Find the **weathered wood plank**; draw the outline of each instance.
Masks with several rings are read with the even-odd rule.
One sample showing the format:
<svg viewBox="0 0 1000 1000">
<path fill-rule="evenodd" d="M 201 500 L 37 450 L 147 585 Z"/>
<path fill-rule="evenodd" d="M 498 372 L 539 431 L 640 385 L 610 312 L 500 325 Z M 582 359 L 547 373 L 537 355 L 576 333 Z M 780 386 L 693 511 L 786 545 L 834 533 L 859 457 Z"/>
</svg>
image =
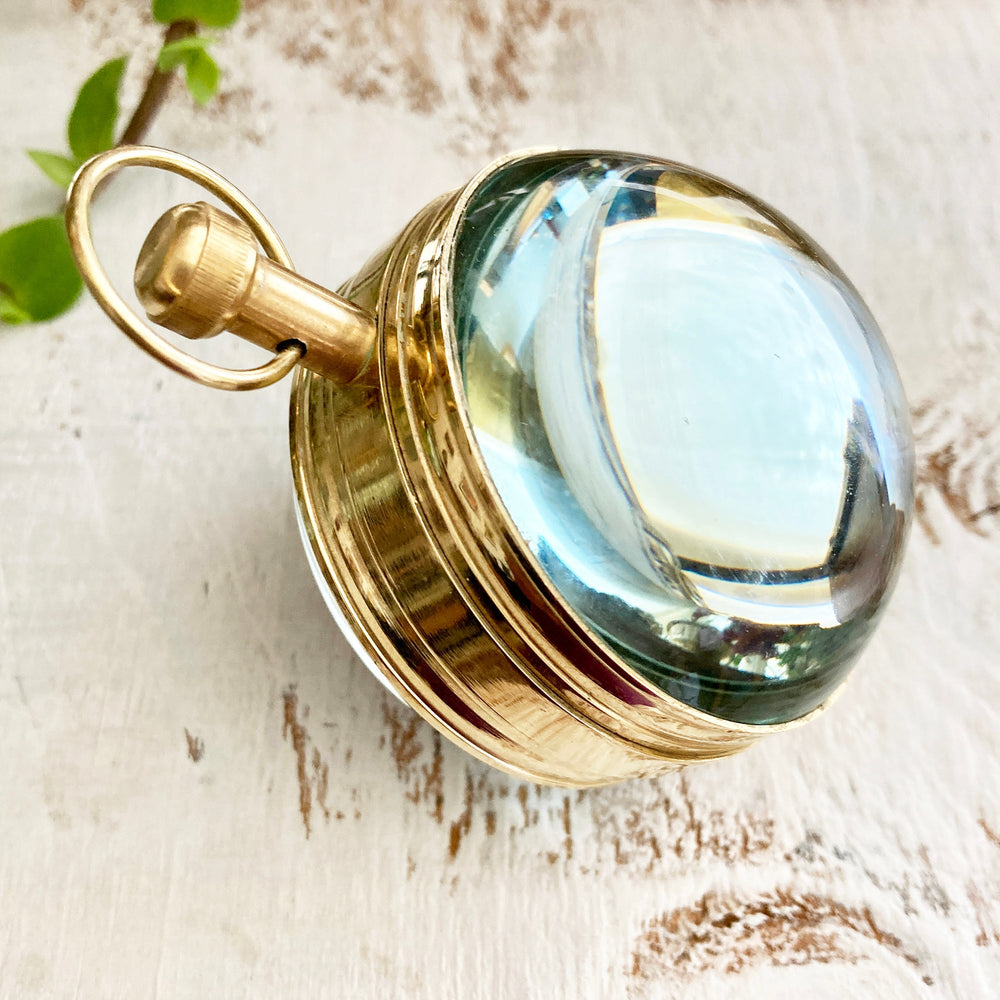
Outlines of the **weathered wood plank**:
<svg viewBox="0 0 1000 1000">
<path fill-rule="evenodd" d="M 980 1 L 653 0 L 610 7 L 575 0 L 336 3 L 332 0 L 255 3 L 218 52 L 227 75 L 222 101 L 199 112 L 177 97 L 151 138 L 206 159 L 252 194 L 275 222 L 305 274 L 335 284 L 429 197 L 460 182 L 496 151 L 536 143 L 634 148 L 676 157 L 730 178 L 778 205 L 826 246 L 867 296 L 897 354 L 915 411 L 922 506 L 901 584 L 883 627 L 847 692 L 822 720 L 735 759 L 664 779 L 578 794 L 521 785 L 466 758 L 386 696 L 347 650 L 316 593 L 296 536 L 287 468 L 284 389 L 233 399 L 180 382 L 131 349 L 90 303 L 44 328 L 5 329 L 0 348 L 0 996 L 522 996 L 983 998 L 994 997 L 1000 968 L 1000 618 L 1000 355 L 998 158 L 1000 6 Z M 6 10 L 0 52 L 5 129 L 0 155 L 0 226 L 54 205 L 21 148 L 54 146 L 73 87 L 100 61 L 151 35 L 137 4 L 52 2 Z M 162 208 L 187 195 L 180 182 L 125 180 L 99 210 L 98 239 L 123 285 L 141 235 Z M 225 362 L 245 357 L 238 347 L 217 346 Z"/>
</svg>

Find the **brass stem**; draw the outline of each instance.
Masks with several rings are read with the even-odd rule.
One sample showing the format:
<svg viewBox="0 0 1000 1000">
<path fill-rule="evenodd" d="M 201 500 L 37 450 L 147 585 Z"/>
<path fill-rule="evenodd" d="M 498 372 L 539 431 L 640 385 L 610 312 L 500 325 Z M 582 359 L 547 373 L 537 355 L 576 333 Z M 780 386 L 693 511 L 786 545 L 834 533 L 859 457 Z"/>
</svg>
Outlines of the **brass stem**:
<svg viewBox="0 0 1000 1000">
<path fill-rule="evenodd" d="M 342 385 L 375 376 L 370 364 L 376 339 L 375 318 L 354 304 L 258 253 L 255 238 L 245 223 L 203 202 L 171 208 L 154 226 L 140 251 L 135 274 L 136 292 L 150 320 L 190 339 L 204 339 L 225 330 L 273 352 L 290 342 L 299 342 L 305 349 L 299 364 Z"/>
</svg>

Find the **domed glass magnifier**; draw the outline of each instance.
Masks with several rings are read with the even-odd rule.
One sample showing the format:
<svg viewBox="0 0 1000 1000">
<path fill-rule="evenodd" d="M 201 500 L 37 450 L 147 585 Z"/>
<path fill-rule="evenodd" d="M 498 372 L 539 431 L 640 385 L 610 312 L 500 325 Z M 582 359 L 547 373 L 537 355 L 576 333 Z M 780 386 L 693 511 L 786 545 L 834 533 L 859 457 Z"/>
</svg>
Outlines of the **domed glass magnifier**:
<svg viewBox="0 0 1000 1000">
<path fill-rule="evenodd" d="M 90 288 L 114 321 L 157 359 L 204 384 L 234 389 L 264 385 L 296 368 L 291 401 L 291 457 L 305 551 L 328 606 L 359 656 L 392 691 L 468 752 L 523 779 L 565 785 L 598 785 L 728 755 L 820 711 L 840 688 L 875 626 L 896 578 L 913 506 L 913 448 L 904 393 L 885 341 L 855 288 L 820 248 L 783 216 L 744 191 L 701 171 L 652 157 L 596 151 L 527 151 L 495 161 L 461 189 L 432 202 L 335 294 L 296 275 L 278 237 L 246 197 L 208 168 L 170 151 L 127 146 L 90 160 L 74 180 L 67 211 L 71 242 Z M 232 373 L 193 359 L 161 339 L 118 297 L 99 266 L 88 231 L 87 205 L 102 179 L 128 165 L 155 166 L 191 177 L 221 199 L 236 217 L 203 203 L 175 207 L 156 224 L 140 254 L 135 287 L 151 320 L 194 339 L 229 330 L 277 353 L 259 370 Z"/>
</svg>

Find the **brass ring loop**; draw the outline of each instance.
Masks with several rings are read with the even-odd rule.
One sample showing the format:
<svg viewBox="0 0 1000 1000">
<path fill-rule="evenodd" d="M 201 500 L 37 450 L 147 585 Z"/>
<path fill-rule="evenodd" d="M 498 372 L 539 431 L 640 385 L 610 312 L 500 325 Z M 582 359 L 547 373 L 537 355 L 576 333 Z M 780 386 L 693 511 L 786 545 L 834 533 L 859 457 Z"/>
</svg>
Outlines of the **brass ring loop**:
<svg viewBox="0 0 1000 1000">
<path fill-rule="evenodd" d="M 66 222 L 69 239 L 81 275 L 99 305 L 123 332 L 143 350 L 172 370 L 208 387 L 236 391 L 262 388 L 280 380 L 293 369 L 303 355 L 302 346 L 294 344 L 285 347 L 268 362 L 256 368 L 243 370 L 229 369 L 200 360 L 175 347 L 158 334 L 130 308 L 114 288 L 99 261 L 89 228 L 89 206 L 101 182 L 127 166 L 148 166 L 182 176 L 200 185 L 234 211 L 250 228 L 268 257 L 287 268 L 292 269 L 291 260 L 278 235 L 259 210 L 241 191 L 216 172 L 196 160 L 170 150 L 145 146 L 122 146 L 94 156 L 79 169 L 70 185 L 66 210 Z"/>
</svg>

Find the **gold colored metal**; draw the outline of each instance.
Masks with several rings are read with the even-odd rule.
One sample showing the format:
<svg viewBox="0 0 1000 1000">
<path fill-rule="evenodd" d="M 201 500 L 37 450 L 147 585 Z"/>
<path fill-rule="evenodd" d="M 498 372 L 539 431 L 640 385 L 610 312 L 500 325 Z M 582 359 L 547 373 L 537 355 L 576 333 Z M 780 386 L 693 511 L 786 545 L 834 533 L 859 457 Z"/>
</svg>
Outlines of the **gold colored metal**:
<svg viewBox="0 0 1000 1000">
<path fill-rule="evenodd" d="M 190 339 L 201 339 L 216 336 L 234 319 L 247 296 L 257 262 L 257 244 L 248 226 L 229 215 L 202 202 L 176 206 L 164 214 L 153 227 L 139 252 L 134 277 L 135 291 L 150 320 Z"/>
<path fill-rule="evenodd" d="M 196 182 L 220 199 L 245 222 L 270 258 L 290 269 L 291 261 L 279 237 L 254 204 L 225 178 L 189 157 L 168 150 L 137 146 L 123 146 L 89 159 L 77 172 L 69 189 L 66 213 L 67 230 L 71 247 L 84 280 L 97 302 L 122 331 L 146 352 L 171 369 L 203 385 L 226 390 L 251 390 L 269 385 L 285 376 L 300 360 L 303 350 L 299 343 L 290 344 L 264 365 L 248 370 L 232 370 L 201 361 L 176 348 L 158 335 L 128 306 L 114 288 L 100 264 L 89 229 L 89 206 L 101 184 L 127 166 L 148 166 L 174 173 Z"/>
<path fill-rule="evenodd" d="M 178 206 L 165 213 L 152 229 L 139 254 L 135 276 L 136 293 L 151 320 L 191 339 L 211 337 L 225 329 L 259 346 L 275 351 L 292 341 L 304 347 L 300 365 L 345 385 L 363 376 L 369 368 L 376 339 L 376 324 L 369 312 L 257 253 L 256 242 L 248 225 L 203 202 Z"/>
<path fill-rule="evenodd" d="M 292 462 L 304 531 L 338 617 L 343 618 L 361 653 L 409 704 L 444 734 L 482 760 L 527 780 L 571 786 L 601 785 L 739 752 L 764 735 L 800 724 L 745 725 L 708 715 L 669 696 L 619 658 L 565 602 L 536 560 L 505 509 L 488 472 L 471 427 L 458 358 L 451 294 L 457 231 L 470 196 L 493 171 L 531 152 L 494 162 L 460 191 L 427 206 L 398 237 L 390 252 L 376 256 L 340 292 L 377 315 L 377 385 L 340 388 L 304 370 L 295 377 L 291 411 Z"/>
</svg>

